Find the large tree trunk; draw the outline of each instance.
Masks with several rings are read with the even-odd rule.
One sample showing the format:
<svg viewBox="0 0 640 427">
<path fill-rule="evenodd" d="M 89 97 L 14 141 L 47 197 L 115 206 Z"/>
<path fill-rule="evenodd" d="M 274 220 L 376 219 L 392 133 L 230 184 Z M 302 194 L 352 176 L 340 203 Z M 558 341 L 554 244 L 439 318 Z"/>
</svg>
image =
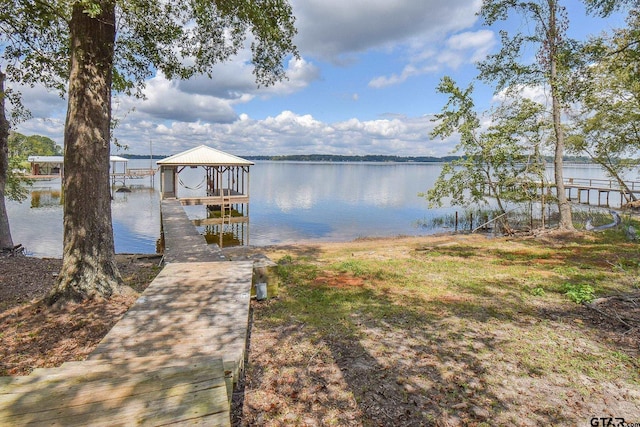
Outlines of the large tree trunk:
<svg viewBox="0 0 640 427">
<path fill-rule="evenodd" d="M 67 114 L 64 138 L 64 234 L 63 263 L 57 284 L 49 295 L 48 302 L 56 304 L 93 298 L 107 298 L 122 291 L 122 280 L 116 265 L 111 212 L 111 198 L 109 184 L 110 129 L 112 72 L 115 36 L 115 4 L 113 0 L 98 1 L 101 9 L 95 17 L 83 12 L 84 6 L 78 3 L 74 5 L 70 26 L 71 42 L 71 55 Z"/>
<path fill-rule="evenodd" d="M 572 214 L 570 204 L 566 194 L 564 183 L 563 162 L 565 144 L 564 137 L 564 131 L 562 127 L 561 110 L 559 99 L 558 77 L 557 64 L 559 52 L 558 51 L 558 32 L 556 15 L 557 5 L 557 1 L 553 0 L 549 0 L 550 17 L 549 22 L 549 29 L 550 33 L 548 36 L 550 53 L 549 51 L 550 80 L 552 103 L 552 109 L 553 123 L 556 142 L 555 147 L 554 167 L 555 171 L 555 179 L 559 212 L 559 221 L 558 228 L 564 230 L 573 230 Z"/>
<path fill-rule="evenodd" d="M 5 102 L 4 89 L 5 75 L 0 69 L 0 251 L 13 248 L 13 244 L 5 202 L 5 191 L 8 173 L 8 149 L 9 123 L 6 117 L 5 110 Z"/>
</svg>

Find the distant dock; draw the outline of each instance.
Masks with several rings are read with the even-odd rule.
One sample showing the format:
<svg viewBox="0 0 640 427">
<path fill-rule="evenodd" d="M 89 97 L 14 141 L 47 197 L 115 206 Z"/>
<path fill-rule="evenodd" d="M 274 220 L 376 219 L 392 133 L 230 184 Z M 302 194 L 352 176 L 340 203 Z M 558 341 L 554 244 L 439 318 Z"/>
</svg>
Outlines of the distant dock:
<svg viewBox="0 0 640 427">
<path fill-rule="evenodd" d="M 628 189 L 623 188 L 618 181 L 603 179 L 579 178 L 564 178 L 565 191 L 567 192 L 567 197 L 570 201 L 575 200 L 579 203 L 592 204 L 592 194 L 596 196 L 595 205 L 609 207 L 611 194 L 618 194 L 620 202 L 618 206 L 621 207 L 625 204 L 631 201 L 630 193 L 640 198 L 640 181 L 625 181 L 625 185 Z"/>
</svg>

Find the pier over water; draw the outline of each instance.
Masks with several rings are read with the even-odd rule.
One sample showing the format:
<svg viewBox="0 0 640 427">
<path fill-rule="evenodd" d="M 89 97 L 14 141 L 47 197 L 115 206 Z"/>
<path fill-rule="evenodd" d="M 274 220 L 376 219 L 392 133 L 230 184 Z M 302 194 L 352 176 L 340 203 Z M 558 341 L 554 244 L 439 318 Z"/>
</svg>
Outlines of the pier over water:
<svg viewBox="0 0 640 427">
<path fill-rule="evenodd" d="M 227 261 L 218 246 L 208 244 L 189 219 L 177 198 L 162 200 L 162 226 L 165 249 L 163 269 L 122 318 L 102 340 L 86 361 L 68 362 L 57 368 L 36 369 L 31 375 L 23 377 L 3 377 L 0 382 L 0 425 L 106 426 L 121 425 L 188 425 L 231 426 L 231 397 L 243 369 L 247 342 L 250 300 L 254 266 L 254 261 Z"/>
</svg>

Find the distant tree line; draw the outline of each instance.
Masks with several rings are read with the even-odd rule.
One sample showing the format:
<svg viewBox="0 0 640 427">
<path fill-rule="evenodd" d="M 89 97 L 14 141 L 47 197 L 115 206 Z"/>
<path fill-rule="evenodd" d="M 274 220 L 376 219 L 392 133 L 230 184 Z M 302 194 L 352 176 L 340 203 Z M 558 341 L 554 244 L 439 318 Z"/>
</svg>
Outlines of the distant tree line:
<svg viewBox="0 0 640 427">
<path fill-rule="evenodd" d="M 310 154 L 308 155 L 277 155 L 273 156 L 261 155 L 256 155 L 240 156 L 246 159 L 251 160 L 282 161 L 304 161 L 327 162 L 383 162 L 406 163 L 435 163 L 448 162 L 464 158 L 464 156 L 455 156 L 451 155 L 442 157 L 424 156 L 405 156 L 383 155 L 339 155 L 317 154 Z M 593 163 L 589 158 L 580 156 L 565 156 L 565 161 L 573 163 Z M 553 157 L 548 157 L 549 161 Z"/>
<path fill-rule="evenodd" d="M 330 162 L 435 162 L 440 162 L 455 158 L 455 156 L 449 156 L 442 158 L 427 156 L 412 156 L 406 157 L 390 155 L 341 155 L 319 154 L 303 154 L 299 155 L 284 155 L 266 156 L 262 155 L 244 156 L 244 158 L 251 160 L 287 161 L 307 161 Z"/>
<path fill-rule="evenodd" d="M 382 162 L 405 163 L 437 163 L 448 162 L 464 158 L 464 156 L 453 156 L 453 155 L 441 157 L 425 156 L 407 156 L 385 155 L 340 155 L 318 154 L 307 154 L 303 155 L 253 155 L 239 156 L 247 160 L 270 161 L 298 161 L 321 162 Z M 593 163 L 590 158 L 582 156 L 565 156 L 565 161 L 573 163 Z M 149 159 L 150 155 L 127 154 L 119 154 L 121 157 L 129 159 Z M 167 155 L 154 155 L 153 159 L 159 160 L 168 157 Z M 548 156 L 547 161 L 552 162 L 552 157 Z"/>
</svg>

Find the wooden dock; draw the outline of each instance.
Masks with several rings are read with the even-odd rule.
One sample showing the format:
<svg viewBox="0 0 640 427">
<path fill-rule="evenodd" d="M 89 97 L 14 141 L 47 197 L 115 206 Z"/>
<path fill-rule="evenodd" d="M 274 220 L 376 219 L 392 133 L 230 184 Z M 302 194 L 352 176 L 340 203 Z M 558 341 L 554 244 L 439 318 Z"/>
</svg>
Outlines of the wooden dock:
<svg viewBox="0 0 640 427">
<path fill-rule="evenodd" d="M 108 360 L 113 361 L 144 357 L 154 357 L 155 361 L 149 361 L 149 367 L 161 366 L 176 358 L 197 358 L 204 357 L 221 358 L 232 373 L 236 382 L 243 364 L 248 322 L 253 263 L 248 261 L 226 262 L 172 263 L 167 265 L 126 314 L 105 337 L 90 356 L 88 360 Z"/>
<path fill-rule="evenodd" d="M 613 207 L 622 207 L 633 200 L 633 197 L 640 198 L 640 181 L 624 181 L 625 189 L 617 180 L 588 178 L 564 178 L 563 181 L 566 195 L 568 200 L 582 204 L 611 207 L 611 194 L 619 195 L 620 199 L 620 203 Z M 557 194 L 557 186 L 551 183 L 537 182 L 516 183 L 511 186 L 514 187 L 522 185 L 526 185 L 528 189 L 536 191 L 538 195 L 543 191 L 553 195 L 552 190 Z M 487 182 L 488 190 L 485 195 L 491 196 L 491 183 Z M 591 196 L 594 194 L 597 198 Z"/>
<path fill-rule="evenodd" d="M 597 197 L 594 203 L 598 206 L 610 206 L 610 194 L 618 194 L 620 198 L 619 207 L 630 201 L 629 192 L 640 197 L 640 182 L 636 181 L 625 181 L 628 191 L 624 190 L 617 181 L 605 179 L 577 178 L 564 178 L 564 184 L 568 199 L 573 201 L 573 191 L 576 190 L 576 198 L 578 203 L 592 204 L 592 191 Z"/>
<path fill-rule="evenodd" d="M 162 232 L 164 243 L 164 259 L 166 263 L 181 262 L 197 262 L 220 261 L 225 259 L 219 246 L 215 245 L 208 245 L 203 235 L 199 234 L 193 223 L 189 219 L 180 202 L 176 199 L 166 199 L 161 201 L 162 223 Z"/>
<path fill-rule="evenodd" d="M 169 251 L 165 256 L 166 266 L 122 318 L 103 339 L 86 361 L 68 362 L 57 368 L 37 369 L 27 377 L 4 377 L 0 383 L 0 426 L 32 425 L 71 426 L 189 425 L 230 426 L 230 404 L 233 388 L 243 369 L 249 318 L 249 307 L 254 263 L 250 261 L 226 261 L 219 250 L 211 249 L 189 220 L 178 201 L 167 200 L 162 203 L 165 243 Z"/>
</svg>

